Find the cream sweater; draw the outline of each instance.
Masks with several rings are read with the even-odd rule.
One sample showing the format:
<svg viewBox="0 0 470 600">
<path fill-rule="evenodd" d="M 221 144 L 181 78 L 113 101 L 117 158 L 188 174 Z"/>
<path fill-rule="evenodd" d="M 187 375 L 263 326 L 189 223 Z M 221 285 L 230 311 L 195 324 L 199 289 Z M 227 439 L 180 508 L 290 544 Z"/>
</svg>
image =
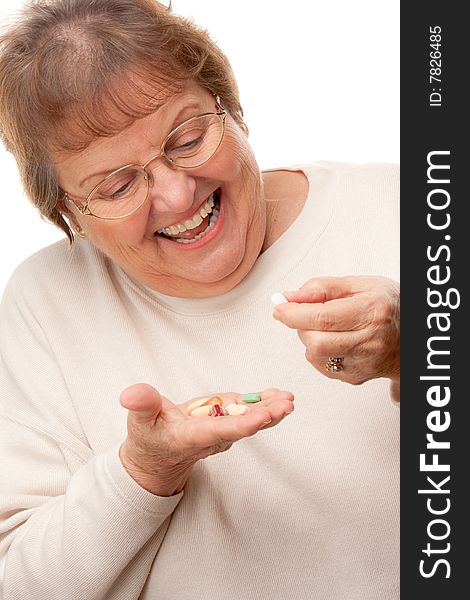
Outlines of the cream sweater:
<svg viewBox="0 0 470 600">
<path fill-rule="evenodd" d="M 221 600 L 317 600 L 398 600 L 399 484 L 398 461 L 399 410 L 388 399 L 388 380 L 377 380 L 355 387 L 323 377 L 305 361 L 303 346 L 295 333 L 272 318 L 271 293 L 299 288 L 309 278 L 320 275 L 378 274 L 398 279 L 398 168 L 388 165 L 355 165 L 321 162 L 303 168 L 311 188 L 302 214 L 282 237 L 260 257 L 247 278 L 228 294 L 215 298 L 191 300 L 163 296 L 140 285 L 82 240 L 69 252 L 65 240 L 41 251 L 19 266 L 6 289 L 1 308 L 0 363 L 1 466 L 0 483 L 0 556 L 2 560 L 0 596 L 6 600 Z M 169 498 L 156 497 L 138 486 L 122 467 L 117 452 L 126 435 L 126 413 L 117 402 L 121 390 L 137 381 L 150 383 L 175 402 L 219 391 L 253 392 L 271 386 L 293 391 L 296 410 L 278 426 L 236 443 L 229 451 L 198 462 L 183 493 Z"/>
</svg>

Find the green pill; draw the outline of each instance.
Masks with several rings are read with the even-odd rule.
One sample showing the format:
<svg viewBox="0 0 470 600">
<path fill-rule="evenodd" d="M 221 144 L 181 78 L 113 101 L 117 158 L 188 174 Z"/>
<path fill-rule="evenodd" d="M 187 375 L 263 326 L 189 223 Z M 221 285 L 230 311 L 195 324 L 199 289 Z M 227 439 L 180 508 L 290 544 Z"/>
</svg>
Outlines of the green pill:
<svg viewBox="0 0 470 600">
<path fill-rule="evenodd" d="M 256 394 L 246 394 L 242 396 L 242 400 L 247 403 L 255 403 L 261 401 L 261 399 L 260 395 Z"/>
</svg>

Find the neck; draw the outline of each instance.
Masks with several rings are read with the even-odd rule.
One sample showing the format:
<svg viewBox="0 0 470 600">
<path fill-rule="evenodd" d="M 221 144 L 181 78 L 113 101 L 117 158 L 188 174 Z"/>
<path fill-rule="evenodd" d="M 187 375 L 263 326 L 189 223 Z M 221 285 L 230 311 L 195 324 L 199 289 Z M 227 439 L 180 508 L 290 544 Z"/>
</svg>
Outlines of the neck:
<svg viewBox="0 0 470 600">
<path fill-rule="evenodd" d="M 309 185 L 306 177 L 302 171 L 281 171 L 266 171 L 262 173 L 263 178 L 267 223 L 266 234 L 261 253 L 267 250 L 290 226 L 298 217 L 305 203 L 307 197 Z"/>
</svg>

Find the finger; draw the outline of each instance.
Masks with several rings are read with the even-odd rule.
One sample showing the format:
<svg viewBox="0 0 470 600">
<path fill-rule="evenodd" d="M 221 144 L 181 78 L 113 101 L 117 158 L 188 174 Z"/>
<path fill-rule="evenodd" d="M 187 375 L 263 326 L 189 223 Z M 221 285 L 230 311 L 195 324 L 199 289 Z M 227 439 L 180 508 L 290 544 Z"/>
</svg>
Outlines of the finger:
<svg viewBox="0 0 470 600">
<path fill-rule="evenodd" d="M 323 304 L 301 303 L 290 302 L 276 306 L 273 310 L 273 317 L 280 321 L 288 327 L 293 329 L 319 331 L 355 331 L 366 327 L 370 320 L 370 299 L 364 295 L 359 295 L 329 301 Z"/>
<path fill-rule="evenodd" d="M 193 419 L 188 423 L 187 436 L 187 443 L 189 445 L 201 448 L 205 448 L 226 443 L 232 443 L 241 439 L 252 435 L 272 421 L 271 415 L 267 410 L 248 411 L 244 415 L 217 417 L 204 417 Z"/>
<path fill-rule="evenodd" d="M 366 292 L 389 285 L 394 282 L 385 278 L 376 276 L 344 276 L 342 277 L 317 277 L 309 280 L 298 290 L 284 293 L 285 297 L 291 302 L 310 302 L 314 303 L 319 302 L 323 303 L 332 300 L 352 296 L 359 292 Z"/>
<path fill-rule="evenodd" d="M 227 442 L 231 443 L 253 435 L 273 422 L 278 422 L 293 411 L 293 403 L 287 400 L 283 400 L 268 406 L 257 405 L 255 409 L 251 409 L 246 413 L 242 415 L 218 417 L 211 417 L 195 419 L 188 424 L 187 435 L 187 440 L 189 444 L 200 447 L 216 446 Z"/>
<path fill-rule="evenodd" d="M 277 388 L 269 388 L 257 393 L 256 391 L 255 395 L 258 395 L 264 406 L 268 405 L 269 403 L 281 400 L 287 400 L 293 403 L 294 395 L 290 391 L 284 390 L 280 390 Z M 235 401 L 240 404 L 245 404 L 244 399 L 244 395 L 240 394 L 235 395 Z M 251 404 L 255 406 L 258 404 L 257 403 Z"/>
<path fill-rule="evenodd" d="M 349 377 L 352 375 L 351 368 L 355 363 L 351 346 L 351 341 L 346 339 L 344 335 L 329 332 L 327 333 L 320 333 L 308 331 L 299 331 L 298 336 L 306 348 L 305 353 L 306 360 L 321 374 L 326 377 L 332 379 L 352 382 Z M 330 357 L 342 359 L 339 371 L 332 371 L 327 367 Z"/>
<path fill-rule="evenodd" d="M 364 351 L 365 336 L 361 333 L 339 334 L 329 332 L 323 333 L 301 331 L 297 334 L 306 348 L 305 355 L 307 361 L 323 375 L 329 378 L 357 385 L 369 380 L 375 374 L 382 377 L 378 373 L 375 358 L 378 354 L 372 350 L 372 354 Z M 332 371 L 326 368 L 330 357 L 343 358 L 340 371 Z"/>
<path fill-rule="evenodd" d="M 276 388 L 269 388 L 258 393 L 260 399 L 260 403 L 252 403 L 246 404 L 243 399 L 243 396 L 239 395 L 236 403 L 247 406 L 248 411 L 268 408 L 271 414 L 272 420 L 266 425 L 260 428 L 265 429 L 273 427 L 279 423 L 286 415 L 291 413 L 294 409 L 293 403 L 294 401 L 294 396 L 291 392 L 284 390 L 280 390 Z"/>
<path fill-rule="evenodd" d="M 286 401 L 276 403 L 275 407 L 272 408 L 271 412 L 272 418 L 271 422 L 261 428 L 261 429 L 265 429 L 273 427 L 279 424 L 286 416 L 294 411 L 294 406 L 292 402 Z"/>
<path fill-rule="evenodd" d="M 132 419 L 136 422 L 145 423 L 155 421 L 160 413 L 162 406 L 164 400 L 157 390 L 148 384 L 141 383 L 135 384 L 125 389 L 120 396 L 120 402 L 122 406 L 128 410 Z"/>
<path fill-rule="evenodd" d="M 322 375 L 330 379 L 337 380 L 355 385 L 359 385 L 369 380 L 373 374 L 373 370 L 371 371 L 369 362 L 360 359 L 356 359 L 354 356 L 347 354 L 341 356 L 342 360 L 339 370 L 332 370 L 330 361 L 328 357 L 311 356 L 306 351 L 306 355 L 310 364 Z M 340 358 L 341 355 L 332 353 L 331 357 Z"/>
<path fill-rule="evenodd" d="M 219 398 L 221 406 L 225 407 L 231 404 L 246 404 L 244 400 L 244 394 L 229 392 L 219 393 L 219 392 L 209 395 L 197 397 L 178 405 L 186 415 L 187 411 L 187 408 L 192 406 L 196 407 L 203 404 L 213 404 L 214 399 Z M 292 402 L 294 398 L 293 394 L 288 391 L 275 388 L 269 388 L 265 390 L 248 394 L 251 395 L 259 396 L 259 400 L 263 402 L 263 405 L 275 400 L 286 399 Z M 256 402 L 250 403 L 248 405 L 253 406 L 259 404 Z"/>
<path fill-rule="evenodd" d="M 294 400 L 294 395 L 290 391 L 284 390 L 280 390 L 276 388 L 268 388 L 260 393 L 261 399 L 264 401 L 272 401 L 285 399 L 291 402 L 295 401 Z"/>
<path fill-rule="evenodd" d="M 299 290 L 283 293 L 289 302 L 296 302 L 323 303 L 335 299 L 348 297 L 354 294 L 357 284 L 357 277 L 319 277 L 311 279 L 304 284 Z"/>
<path fill-rule="evenodd" d="M 316 332 L 299 330 L 297 335 L 306 348 L 306 357 L 309 362 L 324 362 L 330 357 L 341 357 L 345 356 L 356 357 L 358 350 L 365 340 L 364 335 L 360 332 L 353 332 L 345 334 L 341 332 Z"/>
</svg>

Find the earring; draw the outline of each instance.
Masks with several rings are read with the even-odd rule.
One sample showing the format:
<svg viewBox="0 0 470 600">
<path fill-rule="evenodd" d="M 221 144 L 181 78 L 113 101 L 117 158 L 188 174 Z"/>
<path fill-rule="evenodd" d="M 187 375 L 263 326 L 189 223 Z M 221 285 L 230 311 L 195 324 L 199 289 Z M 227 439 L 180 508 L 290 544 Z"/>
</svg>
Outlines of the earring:
<svg viewBox="0 0 470 600">
<path fill-rule="evenodd" d="M 77 224 L 74 228 L 75 233 L 81 238 L 84 239 L 86 238 L 86 234 L 84 230 L 78 225 Z"/>
</svg>

